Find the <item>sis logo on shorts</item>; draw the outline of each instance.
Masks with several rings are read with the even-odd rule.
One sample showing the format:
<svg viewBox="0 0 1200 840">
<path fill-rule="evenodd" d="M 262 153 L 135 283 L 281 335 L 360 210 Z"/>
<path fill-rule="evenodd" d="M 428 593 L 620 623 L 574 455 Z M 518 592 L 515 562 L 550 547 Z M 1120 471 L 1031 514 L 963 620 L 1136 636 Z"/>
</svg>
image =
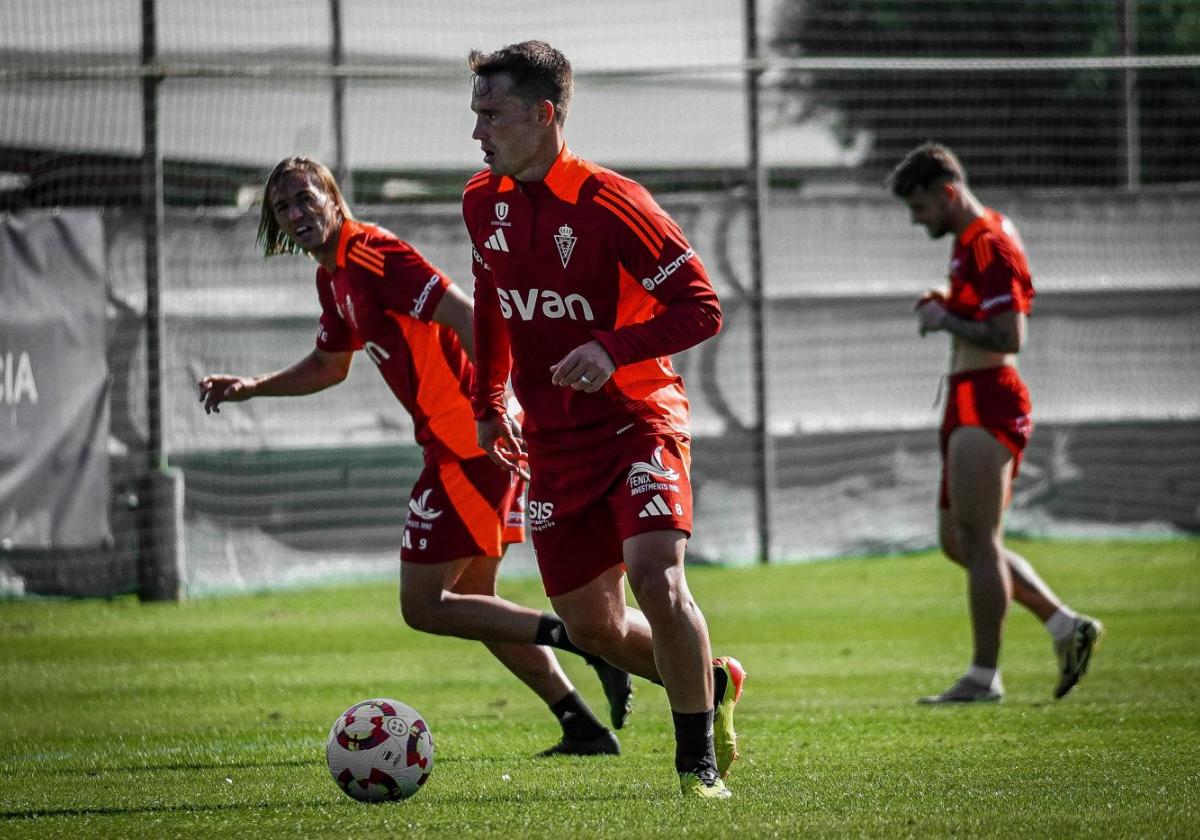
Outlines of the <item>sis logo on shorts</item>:
<svg viewBox="0 0 1200 840">
<path fill-rule="evenodd" d="M 631 465 L 626 479 L 632 495 L 655 491 L 662 491 L 679 492 L 679 486 L 670 482 L 678 481 L 679 473 L 675 470 L 665 465 L 662 459 L 663 446 L 658 446 L 649 461 L 636 461 Z"/>
<path fill-rule="evenodd" d="M 528 513 L 531 530 L 539 532 L 554 526 L 555 523 L 551 520 L 553 514 L 554 506 L 554 502 L 548 502 L 536 501 L 531 499 L 528 503 Z"/>
</svg>

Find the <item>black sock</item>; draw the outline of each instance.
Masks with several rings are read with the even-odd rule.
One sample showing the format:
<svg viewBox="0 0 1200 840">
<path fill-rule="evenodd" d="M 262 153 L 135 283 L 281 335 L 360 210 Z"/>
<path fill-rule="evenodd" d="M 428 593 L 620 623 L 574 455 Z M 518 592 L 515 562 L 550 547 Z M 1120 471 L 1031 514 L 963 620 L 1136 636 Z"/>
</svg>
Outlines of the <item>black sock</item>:
<svg viewBox="0 0 1200 840">
<path fill-rule="evenodd" d="M 535 644 L 552 647 L 581 656 L 588 664 L 594 667 L 604 661 L 602 659 L 584 651 L 576 646 L 569 638 L 564 622 L 557 616 L 551 613 L 543 613 L 538 625 L 535 636 Z"/>
<path fill-rule="evenodd" d="M 728 682 L 728 675 L 724 669 L 713 666 L 713 673 L 714 678 L 713 689 L 713 702 L 714 710 L 720 703 L 724 697 Z"/>
<path fill-rule="evenodd" d="M 564 739 L 580 741 L 595 739 L 607 731 L 576 691 L 572 691 L 560 700 L 548 706 L 562 727 Z"/>
<path fill-rule="evenodd" d="M 716 762 L 712 736 L 714 711 L 711 709 L 705 712 L 693 713 L 684 713 L 672 712 L 676 741 L 676 757 L 675 761 L 677 772 L 695 772 L 699 774 L 706 770 L 716 774 Z"/>
</svg>

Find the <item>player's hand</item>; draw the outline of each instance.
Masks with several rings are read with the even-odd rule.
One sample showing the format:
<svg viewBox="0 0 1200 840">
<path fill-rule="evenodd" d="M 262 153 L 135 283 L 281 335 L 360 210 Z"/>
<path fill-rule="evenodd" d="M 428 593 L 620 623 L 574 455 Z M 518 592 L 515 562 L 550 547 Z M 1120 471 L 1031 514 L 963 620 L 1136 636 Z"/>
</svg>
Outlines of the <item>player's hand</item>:
<svg viewBox="0 0 1200 840">
<path fill-rule="evenodd" d="M 205 413 L 220 413 L 219 404 L 223 402 L 236 402 L 250 399 L 253 395 L 253 379 L 228 375 L 209 375 L 201 379 L 198 384 L 199 390 L 199 399 L 204 405 Z"/>
<path fill-rule="evenodd" d="M 550 367 L 553 384 L 588 393 L 594 393 L 600 390 L 611 377 L 616 367 L 608 353 L 598 341 L 592 340 L 574 349 L 561 360 Z"/>
<path fill-rule="evenodd" d="M 527 460 L 527 453 L 523 440 L 513 427 L 507 415 L 499 415 L 492 418 L 477 421 L 477 443 L 492 462 L 526 480 L 530 478 Z"/>
<path fill-rule="evenodd" d="M 917 301 L 914 306 L 914 311 L 918 310 L 926 303 L 930 301 L 935 301 L 944 305 L 946 302 L 946 298 L 945 294 L 942 290 L 934 288 L 926 291 Z"/>
<path fill-rule="evenodd" d="M 946 307 L 946 294 L 940 289 L 926 289 L 924 294 L 918 298 L 916 304 L 912 304 L 912 311 L 915 312 L 930 301 L 935 301 Z"/>
<path fill-rule="evenodd" d="M 523 446 L 524 442 L 520 418 L 523 416 L 523 411 L 519 414 L 515 415 L 510 413 L 507 415 L 511 432 L 514 438 L 518 440 Z"/>
<path fill-rule="evenodd" d="M 944 297 L 937 293 L 928 293 L 916 304 L 916 310 L 919 334 L 923 337 L 926 333 L 940 330 L 944 328 L 947 311 L 944 304 Z"/>
</svg>

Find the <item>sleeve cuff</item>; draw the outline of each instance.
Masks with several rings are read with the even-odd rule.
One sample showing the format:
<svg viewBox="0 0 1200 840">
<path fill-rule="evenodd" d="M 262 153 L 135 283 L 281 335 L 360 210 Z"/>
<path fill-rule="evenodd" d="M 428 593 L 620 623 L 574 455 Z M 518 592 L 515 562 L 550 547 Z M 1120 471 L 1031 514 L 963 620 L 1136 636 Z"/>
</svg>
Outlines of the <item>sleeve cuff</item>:
<svg viewBox="0 0 1200 840">
<path fill-rule="evenodd" d="M 504 409 L 502 405 L 498 407 L 491 402 L 481 407 L 474 409 L 474 419 L 477 421 L 483 421 L 493 419 L 504 414 Z"/>
<path fill-rule="evenodd" d="M 608 354 L 615 367 L 620 368 L 624 362 L 619 351 L 619 342 L 614 332 L 608 331 L 593 330 L 591 333 L 592 337 L 603 347 Z"/>
</svg>

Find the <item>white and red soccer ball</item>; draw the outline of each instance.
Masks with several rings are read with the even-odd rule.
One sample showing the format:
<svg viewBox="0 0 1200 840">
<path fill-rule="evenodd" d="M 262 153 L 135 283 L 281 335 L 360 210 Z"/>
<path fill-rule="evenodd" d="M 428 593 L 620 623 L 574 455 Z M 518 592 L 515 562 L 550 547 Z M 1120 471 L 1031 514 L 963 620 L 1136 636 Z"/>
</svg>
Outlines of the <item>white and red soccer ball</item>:
<svg viewBox="0 0 1200 840">
<path fill-rule="evenodd" d="M 329 734 L 326 751 L 327 762 L 331 776 L 346 794 L 359 801 L 372 802 L 407 799 L 417 793 L 428 779 L 433 767 L 434 745 L 430 729 L 417 711 L 398 701 L 380 698 L 361 701 L 350 707 L 335 720 Z"/>
</svg>

